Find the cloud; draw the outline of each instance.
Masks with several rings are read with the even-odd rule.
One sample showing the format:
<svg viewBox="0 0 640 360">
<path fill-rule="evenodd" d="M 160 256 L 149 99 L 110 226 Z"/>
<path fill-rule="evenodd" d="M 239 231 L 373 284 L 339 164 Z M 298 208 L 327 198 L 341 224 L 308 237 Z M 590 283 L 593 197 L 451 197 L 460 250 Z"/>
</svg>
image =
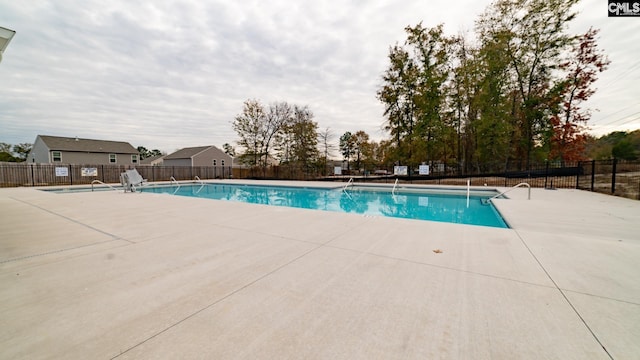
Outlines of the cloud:
<svg viewBox="0 0 640 360">
<path fill-rule="evenodd" d="M 475 21 L 490 1 L 460 0 L 442 4 L 393 0 L 352 1 L 179 1 L 81 1 L 59 0 L 54 2 L 11 2 L 0 5 L 0 25 L 18 31 L 0 66 L 0 141 L 12 143 L 31 142 L 40 134 L 128 141 L 134 145 L 170 151 L 187 146 L 233 143 L 237 138 L 230 125 L 246 99 L 255 98 L 266 104 L 277 101 L 309 106 L 321 129 L 329 127 L 338 136 L 347 131 L 364 130 L 377 140 L 388 137 L 381 131 L 383 107 L 375 97 L 386 65 L 389 47 L 405 40 L 404 27 L 421 22 L 428 27 L 443 23 L 448 34 L 472 30 Z M 634 19 L 607 18 L 605 10 L 596 0 L 589 0 L 580 5 L 583 11 L 575 28 L 586 30 L 590 24 L 602 28 L 601 43 L 614 63 L 597 84 L 600 90 L 588 104 L 601 109 L 592 118 L 605 124 L 631 126 L 639 122 L 621 118 L 638 112 L 638 71 L 631 68 L 640 53 Z M 628 112 L 614 113 L 626 107 Z"/>
<path fill-rule="evenodd" d="M 598 45 L 608 57 L 611 62 L 607 70 L 599 75 L 599 79 L 595 84 L 597 91 L 585 105 L 593 110 L 590 126 L 594 134 L 601 135 L 614 131 L 634 130 L 640 128 L 640 104 L 637 99 L 640 98 L 640 35 L 637 30 L 637 18 L 607 18 L 605 6 L 597 0 L 588 0 L 580 3 L 580 13 L 570 30 L 575 33 L 584 33 L 591 27 L 600 29 Z"/>
</svg>

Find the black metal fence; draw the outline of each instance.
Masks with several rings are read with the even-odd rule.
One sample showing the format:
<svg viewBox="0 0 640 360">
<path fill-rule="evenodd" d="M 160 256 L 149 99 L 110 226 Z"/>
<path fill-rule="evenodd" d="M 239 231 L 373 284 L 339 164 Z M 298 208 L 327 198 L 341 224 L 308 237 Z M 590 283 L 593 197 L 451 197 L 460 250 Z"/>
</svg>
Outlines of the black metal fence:
<svg viewBox="0 0 640 360">
<path fill-rule="evenodd" d="M 353 177 L 359 181 L 380 182 L 392 183 L 397 179 L 402 182 L 424 184 L 453 185 L 466 185 L 468 180 L 472 186 L 497 186 L 510 187 L 526 181 L 530 186 L 549 189 L 568 188 L 587 190 L 640 200 L 640 161 L 611 160 L 586 161 L 569 163 L 557 163 L 551 162 L 529 165 L 528 170 L 522 170 L 522 164 L 515 163 L 509 164 L 486 164 L 476 167 L 470 171 L 465 171 L 452 167 L 438 166 L 430 167 L 430 175 L 420 175 L 416 168 L 410 175 L 370 175 L 366 171 L 354 175 L 324 178 L 345 181 Z M 393 173 L 393 169 L 384 169 L 384 172 Z"/>
<path fill-rule="evenodd" d="M 608 160 L 581 162 L 582 173 L 578 176 L 576 188 L 586 190 L 616 195 L 628 198 L 640 200 L 640 161 L 628 161 L 613 159 Z"/>
<path fill-rule="evenodd" d="M 129 169 L 136 168 L 143 178 L 149 181 L 170 181 L 172 177 L 177 180 L 193 180 L 196 176 L 201 179 L 228 178 L 232 176 L 232 167 L 226 167 L 155 166 L 131 166 L 109 165 L 76 165 L 16 163 L 0 163 L 0 187 L 40 186 L 73 185 L 91 184 L 95 179 L 107 183 L 119 183 L 121 173 Z"/>
<path fill-rule="evenodd" d="M 626 161 L 613 159 L 570 163 L 547 163 L 531 166 L 526 170 L 520 170 L 518 166 L 504 166 L 500 172 L 493 166 L 476 167 L 474 171 L 468 172 L 442 167 L 433 167 L 428 175 L 420 175 L 418 171 L 403 176 L 389 175 L 375 175 L 376 172 L 363 172 L 356 174 L 337 176 L 320 176 L 315 173 L 305 172 L 293 167 L 277 166 L 257 168 L 155 166 L 135 166 L 140 174 L 149 181 L 169 181 L 172 177 L 178 180 L 193 180 L 196 176 L 201 179 L 232 178 L 242 178 L 288 180 L 306 180 L 347 181 L 352 177 L 361 182 L 380 182 L 393 183 L 397 179 L 405 183 L 455 185 L 466 185 L 468 179 L 472 186 L 499 186 L 510 187 L 526 181 L 531 187 L 548 188 L 573 188 L 610 194 L 640 200 L 640 161 Z M 133 166 L 101 165 L 64 165 L 17 163 L 0 163 L 0 187 L 68 185 L 91 184 L 95 179 L 106 183 L 119 183 L 120 173 L 135 167 Z M 387 173 L 393 173 L 391 168 Z"/>
</svg>

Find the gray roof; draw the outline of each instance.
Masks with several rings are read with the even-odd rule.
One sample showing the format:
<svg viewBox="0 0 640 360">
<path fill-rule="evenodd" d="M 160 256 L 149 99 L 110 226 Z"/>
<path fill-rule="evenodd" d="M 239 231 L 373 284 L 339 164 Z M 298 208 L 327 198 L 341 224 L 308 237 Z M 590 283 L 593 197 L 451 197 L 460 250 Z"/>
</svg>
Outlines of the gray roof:
<svg viewBox="0 0 640 360">
<path fill-rule="evenodd" d="M 164 158 L 165 160 L 178 159 L 190 159 L 194 156 L 201 152 L 213 147 L 215 146 L 201 146 L 199 147 L 194 147 L 184 148 L 177 151 L 173 153 L 168 155 Z"/>
<path fill-rule="evenodd" d="M 147 158 L 145 158 L 140 161 L 141 164 L 150 164 L 155 161 L 161 159 L 162 159 L 167 155 L 156 155 L 158 156 L 154 156 Z"/>
<path fill-rule="evenodd" d="M 81 152 L 104 153 L 133 154 L 138 154 L 138 151 L 129 143 L 125 142 L 87 139 L 39 135 L 39 138 L 45 143 L 49 150 L 60 151 Z"/>
</svg>

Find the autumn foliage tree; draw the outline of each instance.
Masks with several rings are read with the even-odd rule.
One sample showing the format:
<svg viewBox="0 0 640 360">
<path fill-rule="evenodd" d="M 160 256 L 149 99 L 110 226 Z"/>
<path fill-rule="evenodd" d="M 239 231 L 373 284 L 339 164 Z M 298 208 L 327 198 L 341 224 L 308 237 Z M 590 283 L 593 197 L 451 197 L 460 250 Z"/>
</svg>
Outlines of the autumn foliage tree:
<svg viewBox="0 0 640 360">
<path fill-rule="evenodd" d="M 390 65 L 383 76 L 384 84 L 377 93 L 378 99 L 385 104 L 385 115 L 388 120 L 386 126 L 396 143 L 395 148 L 398 160 L 403 164 L 416 165 L 427 159 L 434 159 L 436 154 L 447 153 L 442 148 L 446 125 L 444 117 L 446 97 L 445 83 L 449 76 L 449 66 L 450 49 L 455 39 L 444 35 L 443 24 L 428 29 L 420 23 L 414 27 L 406 26 L 407 39 L 404 46 L 396 45 L 390 48 L 389 57 Z"/>
<path fill-rule="evenodd" d="M 310 172 L 315 165 L 319 157 L 318 142 L 318 124 L 314 120 L 314 115 L 307 106 L 299 106 L 295 105 L 293 109 L 292 116 L 283 125 L 282 131 L 279 135 L 277 144 L 277 148 L 282 150 L 286 148 L 286 153 L 281 152 L 280 160 L 282 165 L 284 163 L 295 166 L 306 174 Z"/>
<path fill-rule="evenodd" d="M 583 134 L 590 116 L 589 109 L 583 109 L 584 103 L 595 91 L 593 86 L 599 72 L 604 70 L 609 62 L 596 46 L 597 30 L 589 30 L 586 34 L 577 36 L 568 32 L 570 24 L 578 14 L 573 8 L 580 0 L 495 0 L 476 21 L 476 39 L 445 36 L 442 26 L 424 27 L 420 24 L 405 28 L 407 39 L 403 46 L 395 45 L 389 50 L 389 66 L 382 77 L 383 83 L 376 95 L 385 107 L 386 125 L 392 145 L 389 149 L 394 162 L 412 165 L 436 162 L 467 171 L 493 171 L 508 168 L 529 169 L 536 161 L 557 159 L 565 161 L 578 160 L 582 154 Z"/>
<path fill-rule="evenodd" d="M 506 98 L 513 104 L 511 116 L 513 120 L 511 134 L 513 153 L 528 166 L 532 160 L 535 146 L 544 139 L 544 135 L 548 127 L 549 115 L 554 103 L 552 88 L 556 74 L 553 70 L 574 37 L 566 32 L 567 26 L 575 17 L 577 13 L 571 9 L 579 0 L 499 0 L 492 4 L 478 22 L 477 26 L 482 44 L 492 43 L 501 45 L 502 55 L 509 63 L 508 69 L 512 82 L 507 88 Z"/>
<path fill-rule="evenodd" d="M 584 34 L 579 36 L 567 60 L 561 63 L 559 68 L 567 73 L 565 79 L 557 85 L 559 104 L 557 110 L 550 118 L 552 129 L 550 140 L 550 158 L 558 159 L 562 162 L 583 160 L 586 137 L 585 131 L 591 114 L 588 109 L 584 109 L 580 106 L 594 94 L 595 90 L 592 86 L 597 79 L 598 73 L 604 71 L 610 62 L 606 56 L 597 49 L 596 37 L 599 31 L 591 28 Z"/>
</svg>

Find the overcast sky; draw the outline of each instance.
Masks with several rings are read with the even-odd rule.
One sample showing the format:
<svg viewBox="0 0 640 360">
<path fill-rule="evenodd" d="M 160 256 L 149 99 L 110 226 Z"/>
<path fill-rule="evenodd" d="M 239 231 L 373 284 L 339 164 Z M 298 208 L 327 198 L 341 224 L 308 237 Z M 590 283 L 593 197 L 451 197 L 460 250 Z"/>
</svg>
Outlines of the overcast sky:
<svg viewBox="0 0 640 360">
<path fill-rule="evenodd" d="M 405 41 L 404 27 L 422 22 L 428 28 L 443 22 L 447 34 L 454 35 L 462 31 L 473 33 L 474 22 L 491 2 L 486 0 L 413 1 L 403 0 L 268 0 L 193 0 L 171 1 L 149 0 L 82 0 L 28 1 L 0 0 L 0 26 L 17 31 L 6 50 L 0 68 L 0 142 L 14 144 L 34 141 L 38 134 L 122 141 L 168 152 L 191 146 L 233 144 L 238 139 L 230 124 L 248 99 L 259 99 L 264 105 L 277 101 L 309 106 L 320 129 L 330 128 L 336 139 L 346 131 L 364 130 L 375 140 L 386 138 L 382 105 L 375 97 L 387 65 L 389 46 Z M 578 9 L 581 13 L 571 27 L 571 33 L 583 33 L 591 26 L 601 29 L 599 44 L 613 62 L 596 84 L 598 91 L 587 104 L 595 110 L 590 125 L 595 134 L 640 128 L 640 17 L 608 18 L 604 0 L 583 0 Z"/>
</svg>

